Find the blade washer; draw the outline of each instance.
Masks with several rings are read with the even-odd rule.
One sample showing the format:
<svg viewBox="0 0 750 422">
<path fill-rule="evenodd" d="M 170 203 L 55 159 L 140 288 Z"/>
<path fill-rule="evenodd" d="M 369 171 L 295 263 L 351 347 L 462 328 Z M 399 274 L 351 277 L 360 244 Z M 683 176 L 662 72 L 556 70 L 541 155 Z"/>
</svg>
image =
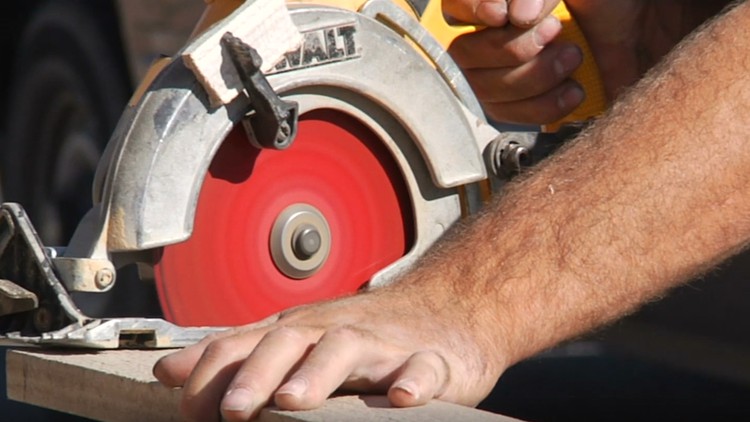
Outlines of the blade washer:
<svg viewBox="0 0 750 422">
<path fill-rule="evenodd" d="M 271 233 L 269 243 L 272 256 L 274 263 L 279 270 L 290 278 L 299 279 L 305 279 L 315 274 L 324 264 L 330 251 L 331 239 L 330 229 L 326 220 L 320 211 L 311 205 L 300 203 L 291 205 L 282 211 L 274 223 Z"/>
</svg>

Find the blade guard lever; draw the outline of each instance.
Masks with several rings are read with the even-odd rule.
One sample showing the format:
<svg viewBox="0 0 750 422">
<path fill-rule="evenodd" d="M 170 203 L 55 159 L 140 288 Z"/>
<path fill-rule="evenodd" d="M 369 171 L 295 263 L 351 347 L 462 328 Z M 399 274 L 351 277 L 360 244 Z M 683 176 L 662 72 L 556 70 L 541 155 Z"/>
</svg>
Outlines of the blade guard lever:
<svg viewBox="0 0 750 422">
<path fill-rule="evenodd" d="M 245 128 L 258 148 L 285 149 L 289 147 L 296 136 L 298 115 L 298 107 L 297 103 L 282 100 L 273 89 L 261 71 L 262 59 L 255 49 L 227 31 L 221 38 L 222 45 L 227 51 L 239 75 L 254 110 L 245 120 Z"/>
</svg>

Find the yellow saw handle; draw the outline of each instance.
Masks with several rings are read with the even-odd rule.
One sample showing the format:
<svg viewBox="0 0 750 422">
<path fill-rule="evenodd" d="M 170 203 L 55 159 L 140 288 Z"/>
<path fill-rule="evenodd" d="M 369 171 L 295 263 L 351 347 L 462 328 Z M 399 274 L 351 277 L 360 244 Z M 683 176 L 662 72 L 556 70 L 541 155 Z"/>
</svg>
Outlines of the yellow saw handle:
<svg viewBox="0 0 750 422">
<path fill-rule="evenodd" d="M 565 3 L 561 1 L 555 9 L 552 14 L 559 19 L 562 25 L 562 30 L 557 39 L 574 43 L 580 48 L 583 54 L 583 64 L 571 75 L 583 88 L 586 94 L 585 101 L 570 114 L 559 121 L 544 126 L 543 130 L 550 132 L 555 131 L 565 124 L 584 121 L 601 114 L 606 109 L 606 98 L 601 77 L 592 53 L 583 33 L 566 7 Z M 438 41 L 446 50 L 457 36 L 483 29 L 480 27 L 469 25 L 450 25 L 444 18 L 441 0 L 432 0 L 428 4 L 420 20 L 422 24 Z"/>
</svg>

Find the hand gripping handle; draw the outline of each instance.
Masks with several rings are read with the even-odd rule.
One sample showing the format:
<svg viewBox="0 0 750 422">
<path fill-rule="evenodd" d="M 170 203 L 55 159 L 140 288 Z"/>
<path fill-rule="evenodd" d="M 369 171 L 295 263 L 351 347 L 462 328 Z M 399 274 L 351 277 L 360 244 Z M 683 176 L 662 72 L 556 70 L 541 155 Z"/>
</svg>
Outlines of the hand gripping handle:
<svg viewBox="0 0 750 422">
<path fill-rule="evenodd" d="M 581 49 L 584 58 L 581 66 L 571 75 L 583 88 L 586 94 L 585 101 L 570 114 L 559 121 L 543 126 L 544 131 L 550 132 L 555 131 L 565 124 L 585 121 L 602 113 L 606 107 L 606 98 L 601 77 L 592 53 L 583 33 L 568 10 L 564 2 L 560 2 L 553 12 L 562 24 L 562 30 L 557 39 L 574 43 Z M 451 25 L 447 23 L 442 12 L 442 0 L 436 0 L 430 1 L 421 17 L 421 24 L 447 49 L 456 37 L 482 29 L 481 27 L 469 25 Z"/>
</svg>

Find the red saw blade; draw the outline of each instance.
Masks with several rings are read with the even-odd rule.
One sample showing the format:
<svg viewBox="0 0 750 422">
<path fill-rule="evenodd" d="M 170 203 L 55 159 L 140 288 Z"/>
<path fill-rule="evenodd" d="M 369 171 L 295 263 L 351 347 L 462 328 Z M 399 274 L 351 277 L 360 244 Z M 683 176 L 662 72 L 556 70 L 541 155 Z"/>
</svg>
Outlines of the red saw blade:
<svg viewBox="0 0 750 422">
<path fill-rule="evenodd" d="M 378 271 L 404 255 L 413 240 L 413 216 L 408 191 L 398 166 L 388 150 L 374 133 L 352 116 L 332 110 L 316 110 L 300 117 L 297 137 L 290 148 L 280 151 L 252 147 L 242 129 L 235 128 L 222 145 L 211 164 L 200 194 L 192 236 L 185 242 L 165 247 L 155 268 L 157 287 L 165 317 L 179 325 L 235 325 L 252 322 L 289 307 L 355 292 Z M 302 274 L 288 274 L 309 263 L 305 254 L 299 259 L 284 246 L 296 242 L 309 222 L 319 231 L 310 239 L 317 268 Z M 272 251 L 272 246 L 286 248 L 280 260 Z M 329 246 L 325 255 L 326 239 Z M 292 230 L 296 237 L 290 240 Z"/>
</svg>

